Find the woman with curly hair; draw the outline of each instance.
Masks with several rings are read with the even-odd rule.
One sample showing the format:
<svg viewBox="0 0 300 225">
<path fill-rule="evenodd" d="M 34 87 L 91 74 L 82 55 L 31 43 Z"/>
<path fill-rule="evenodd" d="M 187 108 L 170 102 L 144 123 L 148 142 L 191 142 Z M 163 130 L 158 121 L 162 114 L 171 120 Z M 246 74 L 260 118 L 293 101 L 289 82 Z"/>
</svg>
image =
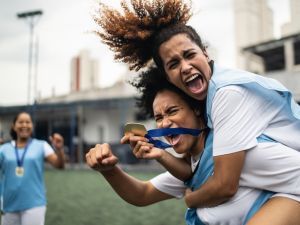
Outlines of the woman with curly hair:
<svg viewBox="0 0 300 225">
<path fill-rule="evenodd" d="M 194 29 L 186 24 L 191 16 L 191 5 L 181 0 L 156 0 L 150 1 L 132 0 L 130 6 L 125 0 L 121 2 L 123 12 L 101 5 L 99 13 L 95 20 L 103 29 L 96 32 L 100 37 L 115 53 L 115 59 L 129 64 L 130 69 L 138 70 L 147 66 L 153 61 L 160 69 L 164 71 L 168 80 L 193 98 L 206 101 L 206 109 L 207 125 L 212 129 L 213 137 L 214 173 L 199 189 L 186 194 L 186 202 L 189 207 L 202 207 L 220 204 L 235 195 L 239 185 L 268 190 L 285 194 L 271 198 L 253 218 L 248 224 L 300 224 L 300 219 L 294 214 L 282 210 L 287 204 L 300 212 L 299 198 L 300 194 L 299 180 L 300 142 L 299 138 L 300 132 L 300 109 L 293 99 L 291 93 L 277 81 L 254 74 L 242 71 L 223 68 L 213 62 L 209 57 L 200 37 Z M 264 138 L 267 142 L 262 144 L 258 142 L 258 138 Z M 292 223 L 289 219 L 294 219 Z"/>
<path fill-rule="evenodd" d="M 174 129 L 183 127 L 189 129 L 200 132 L 200 135 L 169 135 L 165 136 L 166 140 L 173 145 L 176 152 L 184 156 L 181 158 L 177 158 L 168 152 L 160 148 L 154 146 L 143 137 L 135 136 L 135 140 L 139 143 L 133 151 L 136 157 L 147 159 L 154 159 L 164 166 L 168 172 L 163 173 L 151 179 L 150 181 L 142 182 L 124 175 L 124 171 L 117 167 L 115 163 L 112 159 L 116 159 L 109 145 L 104 144 L 95 146 L 86 156 L 87 162 L 89 166 L 102 174 L 122 198 L 128 202 L 138 206 L 147 205 L 171 198 L 182 198 L 188 186 L 192 188 L 196 188 L 202 184 L 213 172 L 212 146 L 211 143 L 212 133 L 205 126 L 203 115 L 204 110 L 199 101 L 192 98 L 166 80 L 161 74 L 157 68 L 152 68 L 140 74 L 140 78 L 131 83 L 140 91 L 141 95 L 138 100 L 138 104 L 143 113 L 151 118 L 155 118 L 156 124 L 158 128 L 162 128 L 166 123 L 171 123 Z M 261 195 L 261 191 L 256 189 L 244 187 L 240 187 L 236 195 L 227 202 L 218 206 L 209 208 L 200 208 L 194 211 L 195 214 L 193 218 L 189 217 L 190 213 L 186 214 L 186 224 L 237 225 L 246 223 L 242 222 L 247 219 L 246 215 L 250 210 L 252 206 L 257 204 L 256 199 Z M 125 185 L 126 189 L 120 187 Z"/>
</svg>

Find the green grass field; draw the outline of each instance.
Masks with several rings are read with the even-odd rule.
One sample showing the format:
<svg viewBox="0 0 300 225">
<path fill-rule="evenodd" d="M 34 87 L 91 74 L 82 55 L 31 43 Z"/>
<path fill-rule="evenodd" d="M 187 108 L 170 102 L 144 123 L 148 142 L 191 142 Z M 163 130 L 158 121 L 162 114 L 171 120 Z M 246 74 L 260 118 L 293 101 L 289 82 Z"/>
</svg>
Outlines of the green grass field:
<svg viewBox="0 0 300 225">
<path fill-rule="evenodd" d="M 118 196 L 114 192 L 101 175 L 91 170 L 67 170 L 63 171 L 51 170 L 46 170 L 45 177 L 48 202 L 46 218 L 46 225 L 168 225 L 185 225 L 184 221 L 185 205 L 183 201 L 174 199 L 169 200 L 145 207 L 139 207 L 133 206 L 125 202 Z M 155 173 L 132 173 L 133 176 L 146 180 L 156 175 Z"/>
</svg>

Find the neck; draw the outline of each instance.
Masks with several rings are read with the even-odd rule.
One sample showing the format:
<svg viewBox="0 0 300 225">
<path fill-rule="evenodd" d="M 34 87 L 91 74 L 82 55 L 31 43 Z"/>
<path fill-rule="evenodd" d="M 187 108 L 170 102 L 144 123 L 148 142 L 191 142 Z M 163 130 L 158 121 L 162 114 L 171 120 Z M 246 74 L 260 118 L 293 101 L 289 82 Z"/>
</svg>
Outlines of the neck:
<svg viewBox="0 0 300 225">
<path fill-rule="evenodd" d="M 206 131 L 202 131 L 204 132 L 201 132 L 200 136 L 198 136 L 198 140 L 195 145 L 192 149 L 194 149 L 191 151 L 191 155 L 196 158 L 200 156 L 202 153 L 205 147 L 205 142 L 207 134 Z"/>
<path fill-rule="evenodd" d="M 25 147 L 29 139 L 30 138 L 17 138 L 16 142 L 16 146 L 19 147 Z"/>
</svg>

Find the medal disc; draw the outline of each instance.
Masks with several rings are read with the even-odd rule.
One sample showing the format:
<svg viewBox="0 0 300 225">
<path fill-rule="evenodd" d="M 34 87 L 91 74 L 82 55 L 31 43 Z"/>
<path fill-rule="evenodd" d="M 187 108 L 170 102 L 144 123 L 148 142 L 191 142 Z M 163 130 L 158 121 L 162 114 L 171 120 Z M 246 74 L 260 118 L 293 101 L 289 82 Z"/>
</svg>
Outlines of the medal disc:
<svg viewBox="0 0 300 225">
<path fill-rule="evenodd" d="M 15 172 L 17 176 L 22 177 L 24 174 L 24 168 L 22 167 L 16 167 L 16 171 Z"/>
</svg>

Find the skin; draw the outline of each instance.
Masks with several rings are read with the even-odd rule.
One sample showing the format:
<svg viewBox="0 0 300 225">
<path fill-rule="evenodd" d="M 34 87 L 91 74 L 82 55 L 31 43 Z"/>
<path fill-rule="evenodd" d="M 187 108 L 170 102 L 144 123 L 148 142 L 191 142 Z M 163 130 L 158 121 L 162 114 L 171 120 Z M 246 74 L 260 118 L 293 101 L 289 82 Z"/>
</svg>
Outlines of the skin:
<svg viewBox="0 0 300 225">
<path fill-rule="evenodd" d="M 87 164 L 93 169 L 101 173 L 119 195 L 121 197 L 126 201 L 134 205 L 141 206 L 152 204 L 156 202 L 172 198 L 174 197 L 158 191 L 149 181 L 141 181 L 127 174 L 117 166 L 118 161 L 117 157 L 113 154 L 110 145 L 106 144 L 97 144 L 94 148 L 90 149 L 86 156 Z M 158 93 L 153 104 L 157 124 L 161 127 L 168 127 L 191 126 L 191 128 L 199 128 L 200 126 L 194 125 L 200 123 L 199 117 L 195 116 L 186 116 L 191 114 L 195 115 L 192 109 L 175 93 L 166 90 Z M 147 138 L 132 135 L 123 136 L 122 142 L 126 142 L 130 141 L 135 143 L 135 147 L 133 151 L 136 156 L 140 158 L 157 159 L 166 167 L 170 167 L 172 173 L 178 173 L 182 176 L 190 177 L 191 171 L 189 164 L 180 159 L 176 158 L 167 152 L 157 148 L 147 142 Z M 179 140 L 176 145 L 177 153 L 186 153 L 187 149 L 191 149 L 191 153 L 195 155 L 200 154 L 202 149 L 203 149 L 204 139 L 200 137 L 196 138 L 189 135 L 180 135 Z"/>
<path fill-rule="evenodd" d="M 155 159 L 167 169 L 171 173 L 176 177 L 182 180 L 185 180 L 191 177 L 192 173 L 190 163 L 190 155 L 196 157 L 200 155 L 204 147 L 204 137 L 201 135 L 197 137 L 189 135 L 179 135 L 175 136 L 165 136 L 165 138 L 178 154 L 185 154 L 186 157 L 180 159 L 176 159 L 176 161 L 181 161 L 176 163 L 173 156 L 167 152 L 158 148 L 156 148 L 151 145 L 138 136 L 130 136 L 129 141 L 133 147 L 133 152 L 137 158 L 151 159 Z M 168 90 L 163 90 L 157 94 L 153 103 L 153 110 L 157 128 L 171 128 L 186 127 L 194 129 L 200 129 L 204 127 L 203 123 L 201 119 L 194 110 L 189 107 L 189 106 L 178 94 Z M 125 136 L 121 142 L 127 139 Z"/>
<path fill-rule="evenodd" d="M 179 34 L 174 36 L 160 46 L 159 51 L 160 56 L 163 62 L 164 68 L 170 82 L 172 83 L 189 95 L 199 100 L 204 100 L 207 94 L 208 84 L 212 72 L 209 65 L 209 59 L 205 51 L 204 51 L 184 34 Z M 245 153 L 243 150 L 236 153 L 214 157 L 215 166 L 214 173 L 202 187 L 196 191 L 187 193 L 186 198 L 186 202 L 189 207 L 205 207 L 218 205 L 231 198 L 235 194 L 238 189 L 240 176 L 244 161 Z M 193 89 L 187 83 L 191 78 L 197 75 L 200 79 L 195 79 Z"/>
<path fill-rule="evenodd" d="M 155 189 L 149 181 L 141 181 L 128 175 L 117 166 L 118 161 L 117 157 L 113 155 L 111 148 L 108 144 L 98 144 L 86 154 L 86 160 L 88 165 L 95 170 L 101 173 L 119 195 L 126 201 L 137 206 L 143 206 L 164 200 L 172 198 L 172 197 Z M 186 127 L 193 122 L 193 128 L 200 128 L 201 125 L 195 127 L 195 124 L 201 124 L 195 113 L 185 105 L 179 104 L 182 100 L 174 93 L 167 91 L 162 91 L 157 95 L 153 105 L 156 122 L 158 127 L 173 127 L 182 126 Z M 277 197 L 270 200 L 250 221 L 248 225 L 264 224 L 271 225 L 298 225 L 300 220 L 299 207 L 298 202 L 284 198 Z M 160 150 L 147 143 L 147 139 L 137 136 L 132 135 L 123 137 L 123 141 L 139 142 L 133 152 L 143 158 L 153 158 L 164 161 L 165 158 L 172 166 L 180 164 L 163 157 L 166 151 Z M 176 144 L 174 150 L 184 154 L 184 148 L 180 145 L 184 142 L 190 143 L 189 146 L 185 145 L 185 149 L 191 147 L 193 156 L 200 153 L 204 143 L 203 141 L 193 141 L 185 134 L 180 141 Z M 178 111 L 170 111 L 174 106 Z M 143 149 L 143 143 L 149 148 Z M 182 117 L 187 115 L 186 113 L 191 114 L 187 117 Z M 188 121 L 181 118 L 189 118 Z M 282 210 L 283 207 L 288 210 Z M 197 143 L 200 145 L 193 145 Z"/>
<path fill-rule="evenodd" d="M 193 42 L 184 34 L 179 34 L 174 36 L 167 41 L 161 44 L 159 50 L 159 54 L 163 62 L 164 69 L 168 77 L 169 81 L 179 88 L 183 90 L 185 93 L 198 100 L 203 100 L 206 98 L 208 86 L 208 83 L 211 77 L 212 72 L 209 63 L 209 58 L 206 52 Z M 191 89 L 186 82 L 193 78 L 192 77 L 198 75 L 199 78 L 197 82 L 198 88 Z"/>
<path fill-rule="evenodd" d="M 16 121 L 13 125 L 13 130 L 16 132 L 17 136 L 16 144 L 18 148 L 22 148 L 26 146 L 27 142 L 31 137 L 33 129 L 33 125 L 32 120 L 29 114 L 27 113 L 20 113 Z M 63 139 L 57 135 L 56 135 L 54 139 L 54 146 L 57 150 L 57 152 L 50 155 L 46 158 L 46 161 L 50 163 L 53 166 L 57 168 L 64 168 L 64 154 L 63 149 L 61 143 L 63 144 Z"/>
<path fill-rule="evenodd" d="M 232 155 L 229 154 L 221 157 L 226 159 L 226 163 L 220 163 L 220 157 L 215 157 L 216 162 L 214 175 L 210 177 L 203 187 L 193 192 L 187 190 L 185 197 L 185 200 L 188 207 L 205 207 L 214 206 L 222 203 L 231 198 L 235 193 L 238 187 L 239 175 L 233 176 L 234 172 L 226 172 L 236 170 L 236 166 L 232 164 L 232 161 L 237 160 L 239 164 L 239 168 L 241 171 L 243 159 L 237 158 L 242 154 Z M 203 124 L 194 111 L 190 109 L 184 101 L 175 93 L 168 91 L 163 91 L 158 93 L 153 103 L 154 116 L 158 128 L 167 128 L 182 127 L 198 129 L 203 128 Z M 139 158 L 155 159 L 159 162 L 170 172 L 179 179 L 184 180 L 188 179 L 192 175 L 191 173 L 190 162 L 186 160 L 181 160 L 189 167 L 185 167 L 181 164 L 168 162 L 171 158 L 167 152 L 157 148 L 154 148 L 145 141 L 142 137 L 136 136 L 124 136 L 120 142 L 123 143 L 129 141 L 133 147 L 133 153 Z M 171 144 L 173 143 L 173 149 L 180 154 L 185 153 L 193 155 L 195 157 L 200 154 L 204 146 L 203 137 L 195 137 L 188 135 L 180 135 L 179 141 L 175 142 L 170 137 L 165 137 L 167 141 Z M 184 167 L 188 172 L 181 171 Z M 201 202 L 201 206 L 198 203 Z"/>
<path fill-rule="evenodd" d="M 237 168 L 230 163 L 235 160 L 240 154 L 232 156 L 230 155 L 223 156 L 228 163 L 218 163 L 220 157 L 216 157 L 216 170 L 221 172 L 215 172 L 204 185 L 204 187 L 194 192 L 187 190 L 185 200 L 188 207 L 206 207 L 218 205 L 230 199 L 236 192 L 235 188 L 238 188 L 239 174 L 234 176 L 230 173 L 226 173 L 227 170 L 232 171 Z M 200 119 L 193 110 L 189 108 L 187 104 L 175 93 L 165 90 L 158 93 L 153 103 L 153 109 L 156 122 L 158 128 L 181 127 L 199 129 L 203 128 L 203 124 Z M 150 158 L 158 160 L 165 168 L 178 178 L 182 180 L 188 179 L 191 175 L 190 162 L 186 160 L 181 160 L 188 165 L 188 168 L 179 163 L 172 163 L 167 161 L 171 159 L 166 152 L 148 145 L 143 138 L 136 136 L 125 137 L 125 135 L 121 141 L 123 143 L 129 141 L 133 147 L 134 154 L 139 158 Z M 168 137 L 165 137 L 168 142 L 173 145 L 173 149 L 180 154 L 185 153 L 190 154 L 196 157 L 200 154 L 204 146 L 203 137 L 195 137 L 188 135 L 180 135 L 176 142 Z M 182 168 L 186 168 L 190 173 L 185 173 L 179 169 Z M 238 162 L 240 162 L 239 166 L 241 171 L 243 159 L 239 159 Z M 227 182 L 235 184 L 234 188 L 232 185 L 223 185 Z M 201 202 L 201 206 L 198 206 L 199 202 Z"/>
<path fill-rule="evenodd" d="M 210 59 L 204 51 L 184 34 L 178 34 L 161 44 L 159 50 L 159 54 L 163 62 L 163 66 L 169 80 L 172 83 L 192 97 L 199 100 L 203 100 L 207 97 L 208 83 L 212 74 L 209 64 Z M 186 202 L 189 207 L 199 207 L 212 206 L 219 203 L 217 197 L 221 202 L 233 196 L 237 192 L 239 180 L 245 157 L 245 151 L 238 151 L 240 152 L 214 157 L 215 168 L 213 176 L 199 189 L 193 192 L 187 192 L 186 197 Z M 288 224 L 293 225 L 300 224 L 299 219 L 295 217 L 294 211 L 300 216 L 299 203 L 286 198 L 280 198 L 276 197 L 269 201 L 264 206 L 254 217 L 248 224 Z M 193 85 L 188 85 L 187 81 L 191 80 L 194 75 L 198 75 L 199 79 L 194 80 Z M 271 218 L 272 215 L 278 212 L 271 223 L 265 223 L 265 218 Z M 283 207 L 289 207 L 294 210 L 289 211 L 277 210 Z"/>
<path fill-rule="evenodd" d="M 127 202 L 136 206 L 144 206 L 148 205 L 168 199 L 172 198 L 174 197 L 159 191 L 152 185 L 150 181 L 142 181 L 135 178 L 126 173 L 122 169 L 117 166 L 118 159 L 112 152 L 111 146 L 106 143 L 103 144 L 97 144 L 94 148 L 90 149 L 86 156 L 86 161 L 88 165 L 93 169 L 101 173 L 115 191 L 121 198 Z"/>
</svg>

